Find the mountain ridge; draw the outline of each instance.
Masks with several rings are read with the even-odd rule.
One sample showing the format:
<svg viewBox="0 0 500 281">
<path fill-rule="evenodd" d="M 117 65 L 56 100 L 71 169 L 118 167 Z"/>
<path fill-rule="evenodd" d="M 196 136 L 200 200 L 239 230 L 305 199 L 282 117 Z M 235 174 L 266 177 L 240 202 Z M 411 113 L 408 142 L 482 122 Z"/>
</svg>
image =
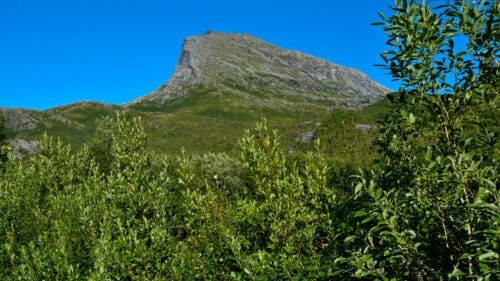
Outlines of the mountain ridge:
<svg viewBox="0 0 500 281">
<path fill-rule="evenodd" d="M 314 56 L 297 51 L 283 49 L 249 34 L 240 34 L 209 31 L 203 35 L 188 36 L 183 42 L 178 62 L 170 79 L 154 91 L 127 104 L 132 105 L 147 101 L 161 104 L 186 95 L 190 87 L 201 86 L 210 86 L 225 90 L 244 97 L 252 97 L 252 91 L 259 91 L 265 94 L 260 98 L 268 101 L 271 106 L 276 103 L 276 99 L 284 100 L 293 104 L 302 103 L 315 103 L 326 107 L 339 106 L 361 106 L 370 104 L 382 98 L 389 90 L 380 84 L 372 80 L 365 74 L 353 68 L 345 67 Z"/>
</svg>

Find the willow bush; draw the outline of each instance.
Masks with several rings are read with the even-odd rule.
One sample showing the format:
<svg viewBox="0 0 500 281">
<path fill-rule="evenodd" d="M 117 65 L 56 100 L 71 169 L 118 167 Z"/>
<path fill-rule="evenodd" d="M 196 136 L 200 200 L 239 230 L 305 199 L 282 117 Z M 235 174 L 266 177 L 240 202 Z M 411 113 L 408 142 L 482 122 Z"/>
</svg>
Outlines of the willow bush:
<svg viewBox="0 0 500 281">
<path fill-rule="evenodd" d="M 110 133 L 105 141 L 110 150 L 104 158 L 87 146 L 76 152 L 60 141 L 47 137 L 43 139 L 37 155 L 25 161 L 9 161 L 0 183 L 0 238 L 2 242 L 0 275 L 3 279 L 64 280 L 144 280 L 239 279 L 243 280 L 264 279 L 315 278 L 331 275 L 331 268 L 327 265 L 336 242 L 332 235 L 336 220 L 332 215 L 336 205 L 336 189 L 329 186 L 327 162 L 319 151 L 309 153 L 299 162 L 290 160 L 279 145 L 277 132 L 269 130 L 264 123 L 258 125 L 253 133 L 247 132 L 241 141 L 241 159 L 232 158 L 224 154 L 170 158 L 150 154 L 146 149 L 146 137 L 139 120 L 118 116 L 112 120 L 104 120 L 97 137 Z M 102 166 L 103 159 L 110 161 Z"/>
<path fill-rule="evenodd" d="M 498 191 L 498 125 L 491 112 L 498 110 L 498 88 L 499 76 L 498 61 L 499 23 L 498 18 L 500 6 L 497 1 L 453 1 L 449 4 L 435 7 L 425 2 L 397 0 L 392 8 L 395 15 L 383 17 L 381 24 L 389 37 L 388 44 L 391 49 L 381 54 L 386 67 L 402 85 L 398 92 L 392 95 L 392 110 L 386 119 L 385 126 L 377 141 L 382 155 L 371 176 L 365 176 L 357 189 L 357 196 L 366 196 L 372 203 L 357 212 L 363 227 L 360 232 L 352 235 L 349 240 L 354 242 L 347 256 L 338 260 L 345 273 L 358 277 L 385 280 L 430 280 L 453 279 L 497 280 L 499 276 L 500 202 Z"/>
</svg>

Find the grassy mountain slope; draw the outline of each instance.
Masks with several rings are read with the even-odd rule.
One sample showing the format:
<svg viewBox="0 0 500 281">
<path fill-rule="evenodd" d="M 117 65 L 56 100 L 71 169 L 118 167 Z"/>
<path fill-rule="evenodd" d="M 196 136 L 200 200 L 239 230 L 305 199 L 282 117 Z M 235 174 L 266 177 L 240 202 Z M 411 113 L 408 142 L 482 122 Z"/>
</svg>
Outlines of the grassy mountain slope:
<svg viewBox="0 0 500 281">
<path fill-rule="evenodd" d="M 43 111 L 28 112 L 40 120 L 37 128 L 33 130 L 9 131 L 9 138 L 39 139 L 45 132 L 50 136 L 58 137 L 78 148 L 93 136 L 98 120 L 107 116 L 113 116 L 118 112 L 131 117 L 140 116 L 147 132 L 150 149 L 160 153 L 177 154 L 184 148 L 188 154 L 199 154 L 209 152 L 219 152 L 236 153 L 238 142 L 246 129 L 253 127 L 254 123 L 266 118 L 270 126 L 279 130 L 282 137 L 281 142 L 288 151 L 298 151 L 307 149 L 308 145 L 301 142 L 301 134 L 314 131 L 323 142 L 329 143 L 328 154 L 342 159 L 357 158 L 364 158 L 371 149 L 371 137 L 374 132 L 363 132 L 355 130 L 355 124 L 360 123 L 376 125 L 376 121 L 381 119 L 385 111 L 383 101 L 367 107 L 360 111 L 347 111 L 340 109 L 329 111 L 305 107 L 292 110 L 285 108 L 271 108 L 267 106 L 260 106 L 251 100 L 247 100 L 242 97 L 208 88 L 198 88 L 186 96 L 159 107 L 153 103 L 149 104 L 143 103 L 125 108 L 97 103 L 79 103 Z M 46 120 L 58 120 L 51 123 Z"/>
</svg>

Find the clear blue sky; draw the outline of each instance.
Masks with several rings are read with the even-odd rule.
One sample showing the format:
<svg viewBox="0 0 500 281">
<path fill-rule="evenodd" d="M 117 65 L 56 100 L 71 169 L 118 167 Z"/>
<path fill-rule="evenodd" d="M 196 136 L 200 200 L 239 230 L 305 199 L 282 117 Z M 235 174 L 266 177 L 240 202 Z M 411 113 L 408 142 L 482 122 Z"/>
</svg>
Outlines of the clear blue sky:
<svg viewBox="0 0 500 281">
<path fill-rule="evenodd" d="M 385 49 L 385 36 L 380 27 L 369 25 L 378 19 L 377 11 L 387 13 L 390 0 L 359 0 L 355 1 L 337 0 L 300 1 L 290 0 L 205 1 L 129 0 L 11 0 L 2 2 L 0 10 L 0 106 L 45 109 L 82 100 L 89 100 L 121 104 L 132 100 L 154 90 L 169 78 L 177 61 L 184 36 L 204 33 L 208 29 L 219 31 L 239 33 L 249 33 L 284 48 L 305 52 L 339 64 L 359 69 L 385 86 L 395 88 L 385 71 L 371 65 L 381 62 L 377 53 Z"/>
</svg>

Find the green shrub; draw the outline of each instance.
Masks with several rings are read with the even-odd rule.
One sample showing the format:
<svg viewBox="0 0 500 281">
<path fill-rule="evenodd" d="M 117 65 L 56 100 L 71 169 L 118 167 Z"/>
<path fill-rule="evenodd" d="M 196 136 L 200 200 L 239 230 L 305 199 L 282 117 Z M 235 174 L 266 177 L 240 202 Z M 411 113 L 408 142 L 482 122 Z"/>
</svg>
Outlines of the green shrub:
<svg viewBox="0 0 500 281">
<path fill-rule="evenodd" d="M 399 91 L 391 96 L 392 108 L 377 142 L 381 150 L 382 156 L 372 175 L 363 177 L 356 189 L 358 195 L 369 199 L 369 203 L 355 213 L 362 227 L 360 231 L 346 238 L 350 248 L 344 258 L 336 261 L 345 276 L 385 280 L 432 280 L 455 279 L 497 280 L 500 274 L 498 270 L 500 231 L 500 199 L 498 195 L 498 162 L 495 156 L 498 137 L 495 133 L 495 123 L 486 115 L 498 105 L 498 67 L 494 67 L 498 57 L 498 24 L 494 19 L 498 14 L 498 4 L 490 1 L 469 2 L 455 1 L 448 5 L 432 8 L 425 2 L 396 0 L 392 17 L 383 18 L 384 30 L 388 33 L 390 50 L 381 55 L 393 76 L 403 84 Z M 454 40 L 459 40 L 464 36 L 468 41 L 466 46 L 455 46 Z"/>
</svg>

